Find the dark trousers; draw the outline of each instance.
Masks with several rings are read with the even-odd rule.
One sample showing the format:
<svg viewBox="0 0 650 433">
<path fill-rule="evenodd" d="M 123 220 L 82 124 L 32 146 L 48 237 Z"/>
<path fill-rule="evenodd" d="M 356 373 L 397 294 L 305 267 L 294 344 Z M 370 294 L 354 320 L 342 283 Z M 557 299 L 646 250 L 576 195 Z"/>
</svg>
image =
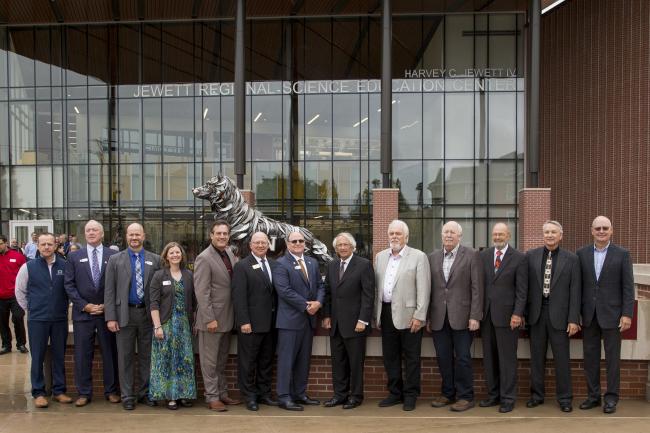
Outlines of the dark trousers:
<svg viewBox="0 0 650 433">
<path fill-rule="evenodd" d="M 488 311 L 481 327 L 481 332 L 483 351 L 483 363 L 486 376 L 488 395 L 489 399 L 497 399 L 503 402 L 515 402 L 517 395 L 517 351 L 519 328 L 513 330 L 509 327 L 495 327 Z"/>
<path fill-rule="evenodd" d="M 277 353 L 278 357 L 277 366 L 277 381 L 276 386 L 278 398 L 282 403 L 304 397 L 306 392 L 312 348 L 313 332 L 312 328 L 308 326 L 300 330 L 282 329 L 278 329 L 278 340 Z"/>
<path fill-rule="evenodd" d="M 26 344 L 26 337 L 24 321 L 24 311 L 18 303 L 15 297 L 7 299 L 0 299 L 0 337 L 2 341 L 2 347 L 5 348 L 11 349 L 12 345 L 12 336 L 9 324 L 10 315 L 14 326 L 14 330 L 16 338 L 16 347 L 23 346 Z"/>
<path fill-rule="evenodd" d="M 137 398 L 142 398 L 148 395 L 148 391 L 150 371 L 152 338 L 152 323 L 146 308 L 141 308 L 129 307 L 129 320 L 127 325 L 120 328 L 116 335 L 118 358 L 119 382 L 123 401 L 129 399 L 133 400 L 136 396 L 134 389 L 134 370 L 133 366 L 135 355 L 135 348 L 137 343 L 137 357 L 139 369 L 139 375 L 140 385 L 137 394 Z"/>
<path fill-rule="evenodd" d="M 103 315 L 84 321 L 74 321 L 74 343 L 75 377 L 76 387 L 80 396 L 92 398 L 92 365 L 95 347 L 95 337 L 98 340 L 102 355 L 104 392 L 105 396 L 118 393 L 118 368 L 116 338 L 114 334 L 108 330 Z"/>
<path fill-rule="evenodd" d="M 335 330 L 334 335 L 330 337 L 332 360 L 332 370 L 333 384 L 336 398 L 340 400 L 347 398 L 349 393 L 355 400 L 363 400 L 364 395 L 363 390 L 364 386 L 363 381 L 363 372 L 366 344 L 366 338 L 364 334 L 350 338 L 345 338 L 341 335 L 337 326 Z"/>
<path fill-rule="evenodd" d="M 472 333 L 467 329 L 457 330 L 451 329 L 447 315 L 444 321 L 443 327 L 439 330 L 432 332 L 433 336 L 433 341 L 436 352 L 437 360 L 442 380 L 442 394 L 451 400 L 458 399 L 473 401 L 474 397 L 472 363 L 470 350 L 472 341 Z"/>
<path fill-rule="evenodd" d="M 28 320 L 29 341 L 32 359 L 31 366 L 30 375 L 32 386 L 32 396 L 35 397 L 46 395 L 44 372 L 44 365 L 49 342 L 51 350 L 52 392 L 55 396 L 66 392 L 65 367 L 64 362 L 66 343 L 68 332 L 68 325 L 67 321 L 38 321 Z"/>
<path fill-rule="evenodd" d="M 599 325 L 595 316 L 594 317 L 591 324 L 583 329 L 583 350 L 584 366 L 588 390 L 588 397 L 594 399 L 600 399 L 601 395 L 600 376 L 601 342 L 601 338 L 603 339 L 605 352 L 606 366 L 607 390 L 603 398 L 607 402 L 617 403 L 619 398 L 620 380 L 620 369 L 621 335 L 618 328 L 610 329 L 602 329 Z"/>
<path fill-rule="evenodd" d="M 544 400 L 545 392 L 544 386 L 546 355 L 549 340 L 554 359 L 556 386 L 556 399 L 561 404 L 571 404 L 573 396 L 572 392 L 570 362 L 570 347 L 569 338 L 565 329 L 561 330 L 554 329 L 550 321 L 548 306 L 544 305 L 537 323 L 531 326 L 530 333 L 531 365 L 531 398 L 538 400 Z"/>
<path fill-rule="evenodd" d="M 237 338 L 238 354 L 238 384 L 243 397 L 248 401 L 256 401 L 261 397 L 271 397 L 271 391 L 273 360 L 273 332 L 267 332 L 265 333 L 253 333 L 247 334 L 239 333 Z"/>
<path fill-rule="evenodd" d="M 384 365 L 388 380 L 387 388 L 392 395 L 399 398 L 417 398 L 421 390 L 420 381 L 421 365 L 420 361 L 423 330 L 413 333 L 409 329 L 399 330 L 394 327 L 390 303 L 383 303 L 382 307 L 381 318 L 382 348 Z M 405 361 L 405 381 L 402 377 L 402 354 Z"/>
</svg>

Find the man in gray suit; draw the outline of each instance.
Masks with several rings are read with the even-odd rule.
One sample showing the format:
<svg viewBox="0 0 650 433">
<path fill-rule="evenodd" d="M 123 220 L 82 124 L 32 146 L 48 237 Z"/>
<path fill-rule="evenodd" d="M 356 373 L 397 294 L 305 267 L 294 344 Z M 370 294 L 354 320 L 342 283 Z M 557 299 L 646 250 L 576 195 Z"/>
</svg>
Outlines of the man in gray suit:
<svg viewBox="0 0 650 433">
<path fill-rule="evenodd" d="M 201 369 L 204 381 L 206 402 L 210 410 L 221 412 L 227 411 L 226 405 L 240 404 L 239 400 L 231 399 L 228 395 L 225 371 L 230 345 L 230 334 L 234 324 L 234 312 L 231 297 L 231 281 L 234 265 L 238 260 L 229 248 L 230 228 L 228 222 L 218 220 L 213 223 L 210 233 L 211 244 L 195 259 L 194 284 L 195 294 L 197 301 L 197 310 L 195 327 L 198 331 L 199 352 Z"/>
<path fill-rule="evenodd" d="M 607 378 L 607 390 L 604 396 L 603 412 L 608 414 L 615 413 L 619 396 L 620 376 L 621 333 L 630 328 L 634 309 L 634 282 L 632 261 L 629 252 L 611 242 L 613 231 L 612 222 L 602 215 L 594 219 L 591 228 L 591 233 L 595 242 L 577 251 L 582 271 L 582 312 L 584 365 L 587 382 L 588 397 L 579 407 L 584 410 L 600 406 L 601 402 L 600 371 L 601 347 L 601 337 L 604 343 Z"/>
<path fill-rule="evenodd" d="M 470 248 L 460 245 L 462 234 L 462 227 L 456 221 L 449 221 L 442 228 L 442 239 L 443 249 L 435 251 L 429 256 L 429 261 L 432 286 L 431 302 L 429 308 L 429 326 L 433 334 L 433 341 L 436 352 L 439 369 L 442 377 L 442 394 L 432 402 L 432 407 L 443 407 L 449 405 L 452 411 L 463 411 L 474 407 L 474 396 L 472 362 L 470 350 L 472 342 L 472 332 L 478 330 L 483 314 L 484 283 L 482 266 L 480 260 L 479 253 Z"/>
<path fill-rule="evenodd" d="M 416 400 L 420 392 L 420 361 L 422 336 L 431 289 L 430 276 L 426 254 L 419 250 L 407 246 L 409 235 L 409 228 L 403 221 L 395 220 L 390 223 L 388 230 L 389 248 L 378 253 L 375 259 L 376 290 L 374 316 L 377 328 L 382 332 L 382 348 L 384 364 L 387 375 L 389 395 L 379 403 L 380 407 L 392 406 L 403 401 L 403 411 L 415 410 Z M 402 379 L 402 355 L 405 357 L 406 379 Z"/>
<path fill-rule="evenodd" d="M 562 412 L 572 412 L 572 394 L 569 344 L 569 338 L 579 331 L 579 325 L 581 300 L 580 263 L 576 255 L 559 247 L 563 232 L 561 224 L 556 221 L 547 221 L 543 226 L 544 246 L 527 252 L 528 274 L 528 305 L 527 320 L 530 325 L 531 375 L 531 397 L 526 404 L 530 409 L 544 403 L 544 387 L 546 355 L 549 339 L 554 359 L 556 383 L 556 397 Z"/>
<path fill-rule="evenodd" d="M 149 286 L 152 276 L 160 266 L 160 257 L 154 253 L 144 250 L 145 233 L 143 227 L 136 222 L 128 226 L 126 233 L 127 249 L 111 256 L 105 269 L 104 314 L 108 329 L 116 334 L 119 378 L 123 408 L 127 410 L 135 409 L 134 375 L 133 362 L 136 343 L 138 348 L 137 353 L 138 358 L 140 386 L 137 393 L 138 401 L 154 407 L 156 402 L 151 400 L 148 389 L 150 372 L 150 361 L 152 334 L 152 323 L 149 308 Z"/>
</svg>

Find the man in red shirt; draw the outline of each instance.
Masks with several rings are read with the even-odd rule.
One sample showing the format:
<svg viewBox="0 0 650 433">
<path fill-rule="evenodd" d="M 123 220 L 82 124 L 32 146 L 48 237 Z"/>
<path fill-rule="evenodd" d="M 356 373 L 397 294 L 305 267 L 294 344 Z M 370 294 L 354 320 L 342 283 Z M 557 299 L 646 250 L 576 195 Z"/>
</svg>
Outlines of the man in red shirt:
<svg viewBox="0 0 650 433">
<path fill-rule="evenodd" d="M 0 350 L 0 355 L 11 352 L 12 337 L 9 322 L 10 314 L 12 319 L 16 336 L 16 348 L 22 353 L 29 353 L 25 346 L 26 342 L 26 336 L 24 322 L 24 311 L 17 302 L 15 295 L 15 282 L 16 276 L 20 268 L 26 261 L 25 256 L 20 252 L 9 247 L 7 239 L 4 235 L 0 235 L 0 335 L 2 342 L 2 347 Z"/>
</svg>

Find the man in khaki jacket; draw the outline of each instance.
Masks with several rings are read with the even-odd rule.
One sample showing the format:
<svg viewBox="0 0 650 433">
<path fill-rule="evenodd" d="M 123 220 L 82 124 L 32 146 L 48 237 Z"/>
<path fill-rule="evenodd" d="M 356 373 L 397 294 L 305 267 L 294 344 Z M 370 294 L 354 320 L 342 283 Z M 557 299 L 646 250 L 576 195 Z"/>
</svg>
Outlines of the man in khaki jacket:
<svg viewBox="0 0 650 433">
<path fill-rule="evenodd" d="M 195 326 L 198 331 L 198 338 L 201 369 L 204 381 L 206 402 L 211 410 L 222 412 L 227 410 L 226 405 L 240 404 L 240 401 L 232 399 L 228 396 L 226 378 L 224 372 L 228 356 L 230 344 L 230 333 L 233 327 L 234 319 L 233 305 L 231 299 L 231 281 L 234 265 L 238 260 L 228 247 L 230 232 L 230 227 L 226 221 L 217 220 L 213 223 L 210 233 L 211 244 L 195 259 L 194 285 L 197 302 L 197 310 Z"/>
</svg>

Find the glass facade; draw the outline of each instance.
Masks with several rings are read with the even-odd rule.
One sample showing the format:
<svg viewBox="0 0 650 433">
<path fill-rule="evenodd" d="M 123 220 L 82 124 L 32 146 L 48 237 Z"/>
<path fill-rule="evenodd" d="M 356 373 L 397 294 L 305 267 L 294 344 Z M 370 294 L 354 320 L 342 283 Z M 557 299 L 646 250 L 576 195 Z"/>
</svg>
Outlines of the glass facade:
<svg viewBox="0 0 650 433">
<path fill-rule="evenodd" d="M 83 223 L 91 217 L 104 223 L 107 242 L 120 243 L 127 223 L 143 221 L 150 250 L 159 251 L 168 240 L 183 242 L 192 259 L 203 247 L 211 214 L 208 203 L 193 198 L 191 189 L 220 172 L 234 178 L 234 20 L 227 18 L 210 21 L 118 23 L 81 25 L 0 27 L 0 214 L 3 232 L 7 232 L 9 220 L 54 218 L 56 232 L 83 234 Z M 523 185 L 524 122 L 523 13 L 396 15 L 393 19 L 393 163 L 392 184 L 400 189 L 399 214 L 411 226 L 410 244 L 427 252 L 439 246 L 442 221 L 455 218 L 464 228 L 463 243 L 479 248 L 489 244 L 489 227 L 494 220 L 507 220 L 516 238 L 518 189 Z M 372 189 L 381 186 L 380 160 L 380 16 L 252 18 L 246 23 L 246 188 L 255 191 L 258 208 L 268 216 L 308 227 L 328 246 L 334 234 L 345 229 L 355 235 L 362 256 L 372 252 Z"/>
</svg>

